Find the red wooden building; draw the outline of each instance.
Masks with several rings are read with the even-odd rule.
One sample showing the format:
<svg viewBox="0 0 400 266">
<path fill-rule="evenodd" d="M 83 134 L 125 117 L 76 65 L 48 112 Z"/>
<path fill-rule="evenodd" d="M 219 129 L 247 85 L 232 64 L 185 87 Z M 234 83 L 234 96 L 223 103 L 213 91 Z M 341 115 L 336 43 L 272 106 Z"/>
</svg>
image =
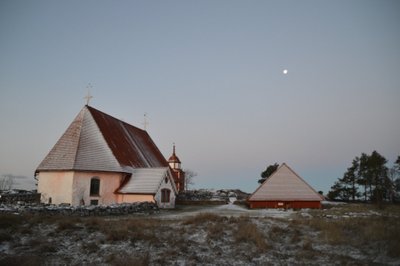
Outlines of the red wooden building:
<svg viewBox="0 0 400 266">
<path fill-rule="evenodd" d="M 321 208 L 321 201 L 324 200 L 323 196 L 318 193 L 298 175 L 288 166 L 284 163 L 263 183 L 257 189 L 248 199 L 248 204 L 250 208 Z"/>
</svg>

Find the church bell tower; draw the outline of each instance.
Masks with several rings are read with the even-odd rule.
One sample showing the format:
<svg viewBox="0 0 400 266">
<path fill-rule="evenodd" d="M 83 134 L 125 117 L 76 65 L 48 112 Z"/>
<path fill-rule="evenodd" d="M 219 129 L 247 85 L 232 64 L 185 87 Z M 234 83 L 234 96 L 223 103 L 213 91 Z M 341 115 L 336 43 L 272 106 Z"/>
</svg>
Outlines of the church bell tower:
<svg viewBox="0 0 400 266">
<path fill-rule="evenodd" d="M 184 191 L 185 187 L 185 174 L 183 170 L 181 168 L 181 162 L 177 156 L 176 154 L 175 143 L 173 145 L 173 152 L 169 159 L 168 160 L 169 165 L 171 168 L 173 172 L 174 176 L 175 184 L 177 188 L 178 192 L 180 192 Z"/>
</svg>

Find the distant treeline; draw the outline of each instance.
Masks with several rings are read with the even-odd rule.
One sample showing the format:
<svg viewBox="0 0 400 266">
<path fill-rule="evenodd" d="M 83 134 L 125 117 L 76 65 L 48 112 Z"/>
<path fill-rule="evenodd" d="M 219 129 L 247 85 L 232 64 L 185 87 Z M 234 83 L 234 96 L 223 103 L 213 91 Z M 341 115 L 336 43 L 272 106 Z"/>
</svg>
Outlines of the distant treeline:
<svg viewBox="0 0 400 266">
<path fill-rule="evenodd" d="M 330 200 L 351 201 L 360 201 L 380 203 L 385 202 L 400 202 L 400 156 L 398 156 L 394 164 L 390 167 L 388 167 L 386 158 L 379 154 L 377 151 L 373 151 L 370 155 L 363 153 L 361 155 L 354 158 L 351 165 L 344 174 L 343 177 L 338 179 L 331 188 L 327 196 Z"/>
</svg>

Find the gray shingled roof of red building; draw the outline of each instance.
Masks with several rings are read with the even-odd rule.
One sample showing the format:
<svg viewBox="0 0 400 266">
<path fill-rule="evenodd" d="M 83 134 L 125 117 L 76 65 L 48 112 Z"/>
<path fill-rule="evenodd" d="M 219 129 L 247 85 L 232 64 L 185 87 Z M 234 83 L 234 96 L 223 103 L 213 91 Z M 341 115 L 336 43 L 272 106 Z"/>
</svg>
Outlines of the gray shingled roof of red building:
<svg viewBox="0 0 400 266">
<path fill-rule="evenodd" d="M 83 108 L 58 141 L 38 167 L 36 171 L 67 170 L 100 171 L 123 172 L 131 172 L 132 168 L 168 167 L 168 163 L 146 131 L 140 129 L 122 121 L 89 106 L 84 106 Z"/>
<path fill-rule="evenodd" d="M 284 201 L 322 201 L 323 197 L 318 193 L 305 181 L 298 175 L 288 166 L 284 163 L 263 183 L 259 187 L 249 198 L 250 201 L 277 201 L 275 200 Z"/>
</svg>

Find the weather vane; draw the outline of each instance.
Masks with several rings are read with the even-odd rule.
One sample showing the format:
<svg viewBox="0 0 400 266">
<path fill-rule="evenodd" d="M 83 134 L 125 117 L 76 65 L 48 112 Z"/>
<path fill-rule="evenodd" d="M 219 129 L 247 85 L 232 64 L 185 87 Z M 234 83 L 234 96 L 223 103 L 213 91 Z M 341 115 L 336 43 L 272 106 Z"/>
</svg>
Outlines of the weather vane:
<svg viewBox="0 0 400 266">
<path fill-rule="evenodd" d="M 90 101 L 93 97 L 90 93 L 90 89 L 93 88 L 91 84 L 92 83 L 89 83 L 86 88 L 88 89 L 88 94 L 83 98 L 86 99 L 86 105 L 89 106 Z"/>
</svg>

